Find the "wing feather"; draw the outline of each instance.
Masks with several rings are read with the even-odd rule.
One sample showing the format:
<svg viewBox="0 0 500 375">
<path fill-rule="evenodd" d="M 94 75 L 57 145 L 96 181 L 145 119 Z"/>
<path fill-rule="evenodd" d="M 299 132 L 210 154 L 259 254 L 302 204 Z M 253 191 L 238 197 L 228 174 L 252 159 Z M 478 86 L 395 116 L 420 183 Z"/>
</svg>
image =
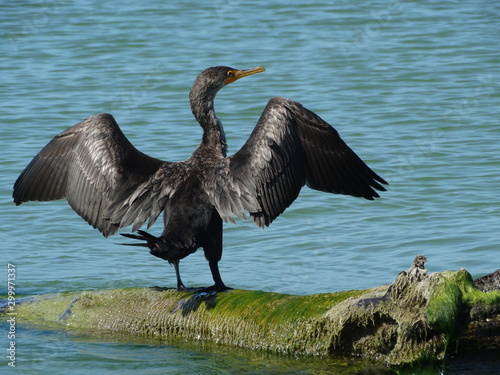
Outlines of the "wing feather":
<svg viewBox="0 0 500 375">
<path fill-rule="evenodd" d="M 120 228 L 133 224 L 136 230 L 149 218 L 151 224 L 165 207 L 157 205 L 164 203 L 176 186 L 175 171 L 179 169 L 178 163 L 168 163 L 146 155 L 136 149 L 125 136 L 112 116 L 108 114 L 100 114 L 89 118 L 60 133 L 38 153 L 21 174 L 14 185 L 13 199 L 17 205 L 29 201 L 46 201 L 66 198 L 70 206 L 91 225 L 107 236 L 114 234 Z M 160 189 L 146 191 L 149 184 L 162 185 Z M 158 182 L 160 175 L 168 178 Z"/>
<path fill-rule="evenodd" d="M 212 201 L 222 218 L 231 222 L 234 215 L 242 217 L 241 209 L 248 210 L 258 226 L 268 225 L 288 207 L 297 197 L 302 187 L 307 184 L 310 188 L 331 193 L 344 194 L 371 199 L 379 196 L 375 190 L 386 190 L 381 184 L 387 183 L 374 172 L 354 153 L 340 137 L 337 131 L 318 116 L 298 103 L 285 98 L 272 98 L 269 102 L 250 137 L 240 150 L 232 156 L 221 161 L 221 168 L 226 170 L 223 180 L 219 185 L 218 194 L 210 194 Z M 243 198 L 245 203 L 239 205 Z"/>
</svg>

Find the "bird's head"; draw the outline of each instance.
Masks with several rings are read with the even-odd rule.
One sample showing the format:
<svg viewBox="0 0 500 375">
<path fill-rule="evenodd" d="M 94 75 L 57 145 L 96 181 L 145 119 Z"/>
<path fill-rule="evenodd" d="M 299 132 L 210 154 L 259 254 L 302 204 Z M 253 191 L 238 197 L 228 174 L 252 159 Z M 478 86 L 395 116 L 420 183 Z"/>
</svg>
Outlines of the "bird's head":
<svg viewBox="0 0 500 375">
<path fill-rule="evenodd" d="M 217 66 L 215 67 L 207 68 L 199 74 L 194 83 L 191 92 L 194 93 L 203 93 L 214 96 L 224 86 L 246 76 L 265 71 L 263 67 L 258 67 L 244 70 L 240 70 L 224 66 Z"/>
<path fill-rule="evenodd" d="M 238 70 L 230 67 L 220 66 L 209 68 L 201 72 L 195 80 L 189 95 L 191 108 L 193 114 L 197 120 L 204 129 L 208 129 L 208 124 L 219 124 L 216 126 L 221 126 L 214 113 L 212 117 L 208 116 L 209 112 L 213 112 L 214 97 L 222 87 L 243 77 L 264 71 L 264 67 L 257 67 L 252 69 L 242 70 Z"/>
</svg>

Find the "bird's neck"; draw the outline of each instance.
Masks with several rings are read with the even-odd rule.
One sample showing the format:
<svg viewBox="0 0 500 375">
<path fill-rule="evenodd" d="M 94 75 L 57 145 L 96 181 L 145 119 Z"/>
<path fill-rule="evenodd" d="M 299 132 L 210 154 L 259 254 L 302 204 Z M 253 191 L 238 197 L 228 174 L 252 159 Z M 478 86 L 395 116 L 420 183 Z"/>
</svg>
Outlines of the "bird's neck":
<svg viewBox="0 0 500 375">
<path fill-rule="evenodd" d="M 202 142 L 202 145 L 207 146 L 212 152 L 219 152 L 226 158 L 227 146 L 225 133 L 222 125 L 215 113 L 213 102 L 214 97 L 206 97 L 202 100 L 191 100 L 191 109 L 196 119 L 204 130 Z"/>
<path fill-rule="evenodd" d="M 219 151 L 225 158 L 227 151 L 227 145 L 225 133 L 222 125 L 220 121 L 215 114 L 215 111 L 212 110 L 208 115 L 208 124 L 202 125 L 204 132 L 202 142 L 206 144 L 215 151 Z"/>
</svg>

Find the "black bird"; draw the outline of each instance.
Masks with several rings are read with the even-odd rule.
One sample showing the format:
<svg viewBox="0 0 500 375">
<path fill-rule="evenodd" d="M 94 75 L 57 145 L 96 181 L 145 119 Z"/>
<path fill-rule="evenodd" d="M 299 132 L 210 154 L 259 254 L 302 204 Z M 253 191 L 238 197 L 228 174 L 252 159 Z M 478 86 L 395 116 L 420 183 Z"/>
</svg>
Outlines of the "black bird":
<svg viewBox="0 0 500 375">
<path fill-rule="evenodd" d="M 258 227 L 268 226 L 294 201 L 305 184 L 316 190 L 371 199 L 379 196 L 374 189 L 385 191 L 385 181 L 368 167 L 344 142 L 333 127 L 297 102 L 280 97 L 270 99 L 250 137 L 240 150 L 230 157 L 226 157 L 227 145 L 224 130 L 214 111 L 214 98 L 222 87 L 243 77 L 265 71 L 262 67 L 244 70 L 220 66 L 209 68 L 200 73 L 193 84 L 189 97 L 192 113 L 203 129 L 202 141 L 189 159 L 179 162 L 167 162 L 149 156 L 137 150 L 124 135 L 111 114 L 101 114 L 90 117 L 59 134 L 38 153 L 15 182 L 13 196 L 16 205 L 29 201 L 45 201 L 66 198 L 69 204 L 81 217 L 107 237 L 130 225 L 134 233 L 148 220 L 148 229 L 164 210 L 164 230 L 159 238 L 140 230 L 137 235 L 123 234 L 128 237 L 145 241 L 136 245 L 147 246 L 152 254 L 174 265 L 176 273 L 178 290 L 188 290 L 180 280 L 179 261 L 202 247 L 211 270 L 215 284 L 207 289 L 228 290 L 222 280 L 217 266 L 222 254 L 222 222 L 234 222 L 234 216 L 244 219 L 247 211 Z"/>
</svg>

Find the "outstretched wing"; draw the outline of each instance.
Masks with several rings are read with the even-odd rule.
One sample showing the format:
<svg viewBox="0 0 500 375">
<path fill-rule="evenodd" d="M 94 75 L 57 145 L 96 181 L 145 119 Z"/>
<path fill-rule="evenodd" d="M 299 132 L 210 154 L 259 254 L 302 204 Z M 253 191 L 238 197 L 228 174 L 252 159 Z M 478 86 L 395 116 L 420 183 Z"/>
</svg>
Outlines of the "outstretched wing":
<svg viewBox="0 0 500 375">
<path fill-rule="evenodd" d="M 229 221 L 234 215 L 242 217 L 242 209 L 249 211 L 258 226 L 268 225 L 288 207 L 297 197 L 303 185 L 307 184 L 310 188 L 331 193 L 344 194 L 371 199 L 379 196 L 375 190 L 385 191 L 383 185 L 387 183 L 366 165 L 345 143 L 334 128 L 319 117 L 298 103 L 285 98 L 272 98 L 269 102 L 250 137 L 240 150 L 225 161 L 226 175 L 218 185 L 219 194 L 214 194 L 212 200 L 222 218 Z"/>
<path fill-rule="evenodd" d="M 167 199 L 175 188 L 178 168 L 182 170 L 180 163 L 168 163 L 148 156 L 136 149 L 125 136 L 112 116 L 108 114 L 100 114 L 89 118 L 60 133 L 36 155 L 15 182 L 13 196 L 16 205 L 29 201 L 45 201 L 66 198 L 71 207 L 92 226 L 107 236 L 114 234 L 118 229 L 134 223 L 134 230 L 149 219 L 152 224 L 163 208 L 158 206 Z"/>
</svg>

